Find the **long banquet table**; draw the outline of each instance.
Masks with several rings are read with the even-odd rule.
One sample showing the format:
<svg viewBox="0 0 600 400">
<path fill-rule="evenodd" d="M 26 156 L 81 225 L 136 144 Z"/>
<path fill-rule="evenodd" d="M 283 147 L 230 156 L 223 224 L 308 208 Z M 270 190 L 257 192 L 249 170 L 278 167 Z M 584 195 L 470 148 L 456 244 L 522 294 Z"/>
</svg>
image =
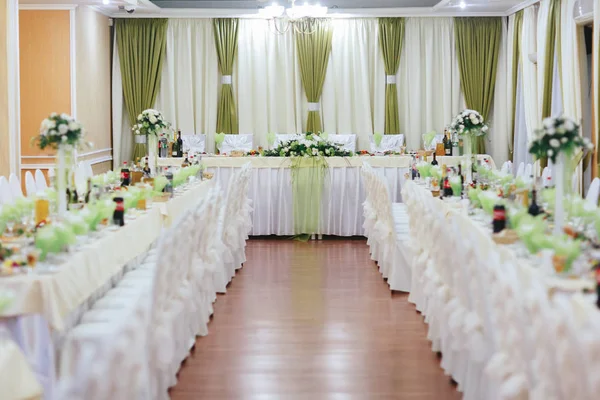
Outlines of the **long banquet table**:
<svg viewBox="0 0 600 400">
<path fill-rule="evenodd" d="M 211 180 L 191 184 L 183 190 L 177 191 L 174 197 L 166 202 L 156 202 L 147 210 L 142 212 L 134 211 L 127 217 L 125 226 L 120 228 L 107 227 L 85 238 L 68 253 L 54 256 L 37 266 L 35 271 L 29 274 L 0 277 L 0 290 L 12 293 L 13 301 L 0 311 L 0 331 L 7 331 L 28 361 L 37 379 L 44 388 L 44 398 L 53 399 L 55 376 L 56 356 L 68 331 L 74 327 L 83 313 L 87 310 L 114 285 L 127 270 L 136 267 L 159 236 L 163 227 L 179 217 L 185 210 L 189 209 L 203 197 L 214 184 Z M 12 371 L 10 376 L 19 376 L 20 372 Z"/>
<path fill-rule="evenodd" d="M 325 185 L 322 196 L 320 221 L 318 234 L 342 236 L 364 236 L 362 204 L 366 198 L 359 170 L 365 161 L 386 178 L 393 202 L 401 202 L 401 192 L 405 179 L 405 174 L 409 172 L 411 156 L 371 156 L 333 157 L 327 158 L 328 172 L 325 178 Z M 250 161 L 253 168 L 249 196 L 253 203 L 254 210 L 251 236 L 273 235 L 286 236 L 294 234 L 293 202 L 291 175 L 291 159 L 282 157 L 265 157 L 255 156 L 249 157 L 203 156 L 202 160 L 208 171 L 215 174 L 215 178 L 225 189 L 234 171 Z M 159 158 L 158 166 L 181 166 L 182 158 Z M 463 157 L 436 157 L 440 165 L 456 166 Z M 479 155 L 480 160 L 487 159 L 494 166 L 491 156 Z"/>
</svg>

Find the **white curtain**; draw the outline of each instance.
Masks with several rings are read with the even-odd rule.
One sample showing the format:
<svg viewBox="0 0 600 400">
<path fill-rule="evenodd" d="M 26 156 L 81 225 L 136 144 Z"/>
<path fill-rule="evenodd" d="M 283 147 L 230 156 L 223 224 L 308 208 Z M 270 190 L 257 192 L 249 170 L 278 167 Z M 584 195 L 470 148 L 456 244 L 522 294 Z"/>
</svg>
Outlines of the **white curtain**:
<svg viewBox="0 0 600 400">
<path fill-rule="evenodd" d="M 112 81 L 112 128 L 113 150 L 113 169 L 118 169 L 123 161 L 130 161 L 133 150 L 133 134 L 131 130 L 128 113 L 124 104 L 123 91 L 120 63 L 115 35 L 113 44 Z"/>
<path fill-rule="evenodd" d="M 490 124 L 490 133 L 486 143 L 487 153 L 491 155 L 497 165 L 501 165 L 509 159 L 509 144 L 511 132 L 512 105 L 513 101 L 512 90 L 512 81 L 509 77 L 509 72 L 512 71 L 512 62 L 513 36 L 509 36 L 508 31 L 508 26 L 504 17 L 502 20 L 502 31 L 498 62 L 493 106 L 491 114 L 489 118 Z"/>
<path fill-rule="evenodd" d="M 385 87 L 385 70 L 379 44 L 377 19 L 340 19 L 332 21 L 333 27 L 333 35 L 331 56 L 324 84 L 321 102 L 324 131 L 335 134 L 356 134 L 358 141 L 357 149 L 368 149 L 370 136 L 375 132 L 383 133 L 384 123 Z"/>
<path fill-rule="evenodd" d="M 166 119 L 171 122 L 174 128 L 181 130 L 183 134 L 207 134 L 207 152 L 214 151 L 214 135 L 216 128 L 217 103 L 219 84 L 218 62 L 214 39 L 212 19 L 169 19 L 167 31 L 166 56 L 163 66 L 161 83 L 155 107 L 162 112 Z"/>
<path fill-rule="evenodd" d="M 301 133 L 303 122 L 303 106 L 307 108 L 307 100 L 302 90 L 293 29 L 282 35 L 274 33 L 267 20 L 240 19 L 238 29 L 237 83 L 234 87 L 237 93 L 237 100 L 239 115 L 239 133 L 253 134 L 254 147 L 267 146 L 266 134 L 270 132 L 277 133 Z"/>
<path fill-rule="evenodd" d="M 458 112 L 464 108 L 464 100 L 461 93 L 459 72 L 455 46 L 453 18 L 407 18 L 405 29 L 405 38 L 399 71 L 397 77 L 399 84 L 398 94 L 399 98 L 401 132 L 405 134 L 408 149 L 417 149 L 422 147 L 422 134 L 432 131 L 442 132 L 444 128 Z"/>
<path fill-rule="evenodd" d="M 525 95 L 524 92 L 526 86 L 523 77 L 523 72 L 526 67 L 525 64 L 529 62 L 529 60 L 525 60 L 517 72 L 518 73 L 515 115 L 515 132 L 513 156 L 514 171 L 516 174 L 516 169 L 521 162 L 526 163 L 524 164 L 532 163 L 532 157 L 529 153 L 529 138 L 526 119 Z"/>
<path fill-rule="evenodd" d="M 582 121 L 582 82 L 581 75 L 587 68 L 587 64 L 581 59 L 586 55 L 584 43 L 581 39 L 583 35 L 583 27 L 579 27 L 576 23 L 574 14 L 575 6 L 578 0 L 563 0 L 561 4 L 561 35 L 560 39 L 562 56 L 560 61 L 561 69 L 560 67 L 562 86 L 562 99 L 564 115 L 578 121 Z"/>
<path fill-rule="evenodd" d="M 541 120 L 541 110 L 538 106 L 538 96 L 537 65 L 530 61 L 529 56 L 537 53 L 537 11 L 535 5 L 524 9 L 523 23 L 521 37 L 521 48 L 522 70 L 521 80 L 523 87 L 523 99 L 525 123 L 527 128 L 527 137 L 529 142 L 532 138 L 535 130 L 540 126 Z"/>
</svg>

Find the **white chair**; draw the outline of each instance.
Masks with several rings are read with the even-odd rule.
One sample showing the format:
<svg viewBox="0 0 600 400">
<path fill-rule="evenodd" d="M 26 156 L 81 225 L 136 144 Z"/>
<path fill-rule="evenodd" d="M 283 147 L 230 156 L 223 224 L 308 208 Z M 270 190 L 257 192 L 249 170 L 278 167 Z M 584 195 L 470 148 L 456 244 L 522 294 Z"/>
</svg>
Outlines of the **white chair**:
<svg viewBox="0 0 600 400">
<path fill-rule="evenodd" d="M 383 135 L 379 146 L 377 146 L 372 135 L 370 138 L 370 153 L 380 153 L 382 154 L 388 151 L 399 152 L 404 143 L 404 134 L 399 134 L 397 135 Z"/>
<path fill-rule="evenodd" d="M 524 177 L 525 169 L 525 163 L 523 162 L 521 162 L 518 167 L 516 177 Z"/>
<path fill-rule="evenodd" d="M 329 134 L 327 137 L 327 141 L 335 144 L 347 151 L 356 152 L 356 134 Z"/>
<path fill-rule="evenodd" d="M 0 176 L 0 204 L 10 204 L 14 201 L 14 197 L 12 193 L 12 190 L 8 181 L 4 176 Z"/>
<path fill-rule="evenodd" d="M 600 179 L 596 177 L 592 182 L 588 190 L 588 192 L 586 196 L 586 201 L 590 204 L 596 206 L 598 203 L 598 198 L 600 194 Z"/>
<path fill-rule="evenodd" d="M 23 194 L 20 180 L 19 179 L 14 173 L 11 173 L 9 177 L 9 182 L 11 189 L 12 194 L 14 199 L 15 199 L 23 197 Z"/>
<path fill-rule="evenodd" d="M 48 187 L 46 179 L 44 175 L 41 170 L 37 169 L 36 169 L 35 173 L 35 177 L 36 185 L 38 189 L 38 191 L 43 191 L 47 189 Z M 50 177 L 50 168 L 48 172 L 48 173 Z M 52 173 L 54 173 L 54 169 L 52 169 Z"/>
<path fill-rule="evenodd" d="M 205 153 L 206 143 L 206 134 L 184 134 L 181 136 L 183 143 L 183 152 L 192 152 L 195 154 L 200 154 Z"/>
<path fill-rule="evenodd" d="M 90 161 L 84 161 L 84 170 L 86 179 L 90 178 L 94 176 L 92 165 Z"/>
<path fill-rule="evenodd" d="M 529 180 L 533 173 L 533 165 L 530 163 L 528 163 L 525 168 L 525 174 L 523 177 Z"/>
<path fill-rule="evenodd" d="M 247 152 L 252 150 L 253 146 L 253 134 L 226 134 L 223 141 L 219 147 L 220 154 L 228 154 L 234 151 L 242 151 Z"/>
<path fill-rule="evenodd" d="M 25 175 L 25 181 L 27 196 L 33 196 L 38 192 L 35 180 L 32 173 L 28 170 Z"/>
</svg>

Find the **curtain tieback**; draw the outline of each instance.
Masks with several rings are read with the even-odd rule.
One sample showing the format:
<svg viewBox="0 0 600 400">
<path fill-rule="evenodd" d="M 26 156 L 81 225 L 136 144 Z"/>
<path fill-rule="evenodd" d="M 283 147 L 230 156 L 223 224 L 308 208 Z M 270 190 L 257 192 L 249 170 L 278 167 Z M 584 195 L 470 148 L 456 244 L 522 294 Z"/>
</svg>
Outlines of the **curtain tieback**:
<svg viewBox="0 0 600 400">
<path fill-rule="evenodd" d="M 396 76 L 394 75 L 386 75 L 386 84 L 388 85 L 395 84 L 397 83 Z"/>
<path fill-rule="evenodd" d="M 231 85 L 232 83 L 232 75 L 223 75 L 221 79 L 221 83 L 224 85 Z"/>
<path fill-rule="evenodd" d="M 147 136 L 145 135 L 134 135 L 135 137 L 135 143 L 139 144 L 143 144 L 147 143 Z"/>
<path fill-rule="evenodd" d="M 308 111 L 311 112 L 316 112 L 320 111 L 320 106 L 318 102 L 309 102 L 308 105 Z"/>
</svg>

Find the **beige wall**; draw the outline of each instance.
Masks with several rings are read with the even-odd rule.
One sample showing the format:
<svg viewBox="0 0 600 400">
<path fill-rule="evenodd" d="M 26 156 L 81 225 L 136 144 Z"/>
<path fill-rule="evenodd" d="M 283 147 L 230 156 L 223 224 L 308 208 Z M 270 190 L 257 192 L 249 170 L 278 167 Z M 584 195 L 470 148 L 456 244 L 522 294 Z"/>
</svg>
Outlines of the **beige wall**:
<svg viewBox="0 0 600 400">
<path fill-rule="evenodd" d="M 77 118 L 85 127 L 87 135 L 87 140 L 93 142 L 95 154 L 86 158 L 94 158 L 110 156 L 112 154 L 110 150 L 99 152 L 98 151 L 112 148 L 111 141 L 111 85 L 110 78 L 111 70 L 110 47 L 110 30 L 108 17 L 101 14 L 86 6 L 81 6 L 76 9 L 76 96 Z"/>
<path fill-rule="evenodd" d="M 10 172 L 10 144 L 8 120 L 8 99 L 7 54 L 7 32 L 6 28 L 7 24 L 7 0 L 0 0 L 0 175 L 8 176 Z"/>
</svg>

